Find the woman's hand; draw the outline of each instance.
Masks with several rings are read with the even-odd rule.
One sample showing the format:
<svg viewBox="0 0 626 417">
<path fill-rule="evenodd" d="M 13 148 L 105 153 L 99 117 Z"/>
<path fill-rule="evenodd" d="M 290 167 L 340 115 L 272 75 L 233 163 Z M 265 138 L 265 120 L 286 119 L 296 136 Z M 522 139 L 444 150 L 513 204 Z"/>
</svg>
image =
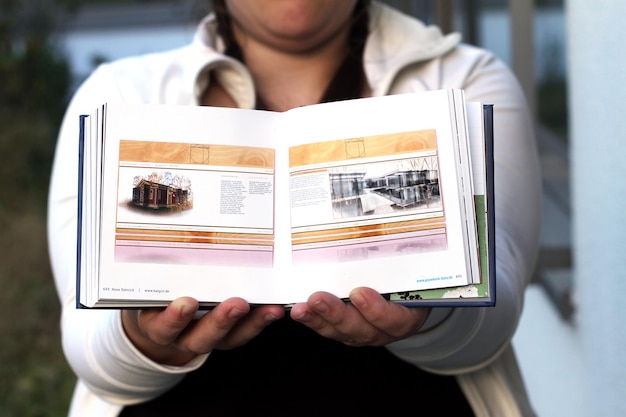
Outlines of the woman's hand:
<svg viewBox="0 0 626 417">
<path fill-rule="evenodd" d="M 350 297 L 351 303 L 346 303 L 331 294 L 323 292 L 317 292 L 310 296 L 306 303 L 299 303 L 293 306 L 290 313 L 292 318 L 314 330 L 322 336 L 336 340 L 350 346 L 382 346 L 415 334 L 421 328 L 429 314 L 429 309 L 421 308 L 410 308 L 388 301 L 375 291 L 368 288 L 357 288 L 351 292 Z"/>
<path fill-rule="evenodd" d="M 187 296 L 172 301 L 166 309 L 122 310 L 122 323 L 127 336 L 143 354 L 158 363 L 178 366 L 183 365 L 198 355 L 207 353 L 216 348 L 229 349 L 245 344 L 261 332 L 266 326 L 284 315 L 284 307 L 276 305 L 267 305 L 253 308 L 242 298 L 232 298 L 224 301 L 198 319 L 194 318 L 199 306 L 197 301 Z"/>
</svg>

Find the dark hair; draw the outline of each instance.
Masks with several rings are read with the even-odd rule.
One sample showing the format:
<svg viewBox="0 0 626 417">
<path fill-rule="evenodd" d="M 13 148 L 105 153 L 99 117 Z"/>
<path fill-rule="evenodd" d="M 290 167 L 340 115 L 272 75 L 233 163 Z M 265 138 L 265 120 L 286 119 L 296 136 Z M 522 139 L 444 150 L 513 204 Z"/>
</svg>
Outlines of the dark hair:
<svg viewBox="0 0 626 417">
<path fill-rule="evenodd" d="M 366 78 L 363 66 L 363 54 L 367 37 L 369 32 L 369 15 L 368 11 L 370 0 L 358 0 L 353 12 L 351 28 L 349 36 L 349 51 L 343 62 L 327 87 L 320 102 L 326 102 L 356 98 L 360 97 L 366 82 Z M 222 39 L 225 45 L 225 54 L 244 62 L 243 54 L 237 42 L 233 33 L 229 14 L 224 0 L 212 0 L 212 9 L 216 16 L 218 34 Z M 257 108 L 264 108 L 262 100 L 257 96 Z"/>
</svg>

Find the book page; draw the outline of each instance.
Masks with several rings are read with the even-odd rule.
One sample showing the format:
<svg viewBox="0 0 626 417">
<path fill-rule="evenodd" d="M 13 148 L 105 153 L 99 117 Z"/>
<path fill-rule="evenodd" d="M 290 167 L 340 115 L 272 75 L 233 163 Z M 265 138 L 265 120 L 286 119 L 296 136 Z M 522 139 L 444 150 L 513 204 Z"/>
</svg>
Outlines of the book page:
<svg viewBox="0 0 626 417">
<path fill-rule="evenodd" d="M 290 191 L 289 195 L 277 194 L 277 206 L 291 206 L 292 260 L 299 286 L 305 294 L 315 287 L 332 288 L 342 285 L 366 285 L 385 293 L 392 288 L 407 288 L 422 289 L 463 285 L 470 281 L 466 268 L 467 255 L 463 239 L 464 213 L 461 209 L 461 197 L 457 182 L 457 162 L 454 156 L 454 136 L 448 92 L 442 91 L 420 95 L 402 95 L 350 101 L 333 103 L 291 110 L 286 115 L 289 119 L 287 132 L 300 132 L 283 140 L 292 144 L 289 150 L 289 179 L 282 185 Z M 281 172 L 276 180 L 285 181 Z"/>
<path fill-rule="evenodd" d="M 272 292 L 274 240 L 274 179 L 275 161 L 272 136 L 274 113 L 228 109 L 163 106 L 140 107 L 109 105 L 107 111 L 105 178 L 103 197 L 101 281 L 99 297 L 118 299 L 126 296 L 141 299 L 170 299 L 175 296 L 190 295 L 200 299 L 210 297 L 221 299 L 236 292 L 233 288 L 254 288 L 263 298 L 263 291 Z M 202 288 L 212 289 L 204 294 Z"/>
<path fill-rule="evenodd" d="M 479 239 L 480 264 L 481 272 L 479 280 L 468 285 L 458 287 L 396 293 L 390 295 L 390 299 L 408 305 L 433 305 L 430 300 L 437 300 L 438 305 L 442 304 L 440 300 L 452 300 L 462 298 L 466 302 L 470 300 L 475 300 L 474 305 L 492 305 L 495 301 L 495 294 L 491 294 L 492 288 L 490 280 L 490 263 L 494 254 L 489 252 L 489 230 L 488 223 L 490 206 L 487 179 L 487 169 L 486 140 L 484 124 L 483 104 L 476 102 L 469 102 L 467 106 L 467 121 L 472 169 L 472 177 L 475 196 L 476 220 Z"/>
</svg>

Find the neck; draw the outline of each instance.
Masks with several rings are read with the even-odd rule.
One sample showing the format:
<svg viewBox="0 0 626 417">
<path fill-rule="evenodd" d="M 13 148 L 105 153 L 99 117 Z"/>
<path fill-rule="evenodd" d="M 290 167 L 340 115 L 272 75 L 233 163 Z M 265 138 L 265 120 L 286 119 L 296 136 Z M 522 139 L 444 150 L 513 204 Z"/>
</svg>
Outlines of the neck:
<svg viewBox="0 0 626 417">
<path fill-rule="evenodd" d="M 349 28 L 344 28 L 342 33 L 319 46 L 303 51 L 294 51 L 272 48 L 250 38 L 242 39 L 240 43 L 244 59 L 254 79 L 258 95 L 268 110 L 283 111 L 300 106 L 318 103 L 327 87 L 343 61 L 348 51 L 348 45 L 347 41 Z"/>
</svg>

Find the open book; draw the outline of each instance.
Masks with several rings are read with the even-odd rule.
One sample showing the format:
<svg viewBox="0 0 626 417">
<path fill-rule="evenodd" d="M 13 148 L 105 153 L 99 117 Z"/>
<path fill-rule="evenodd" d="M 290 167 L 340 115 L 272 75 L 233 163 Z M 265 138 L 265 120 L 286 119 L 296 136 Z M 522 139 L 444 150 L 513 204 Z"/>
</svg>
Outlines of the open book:
<svg viewBox="0 0 626 417">
<path fill-rule="evenodd" d="M 80 119 L 77 296 L 77 306 L 118 308 L 161 306 L 180 296 L 192 296 L 208 307 L 235 295 L 255 304 L 289 304 L 306 300 L 314 291 L 326 291 L 344 299 L 355 287 L 368 286 L 406 305 L 490 305 L 494 303 L 492 225 L 489 192 L 489 151 L 482 105 L 465 103 L 462 90 L 444 90 L 311 105 L 283 112 L 204 107 L 109 103 Z"/>
</svg>

